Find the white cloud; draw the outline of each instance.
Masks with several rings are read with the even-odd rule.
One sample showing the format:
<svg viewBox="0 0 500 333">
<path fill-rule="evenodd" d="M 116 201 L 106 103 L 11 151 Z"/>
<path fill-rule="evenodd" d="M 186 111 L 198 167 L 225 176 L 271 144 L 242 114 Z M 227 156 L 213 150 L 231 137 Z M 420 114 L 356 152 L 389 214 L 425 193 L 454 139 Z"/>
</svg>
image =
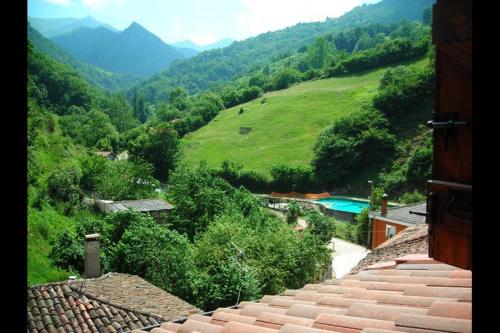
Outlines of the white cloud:
<svg viewBox="0 0 500 333">
<path fill-rule="evenodd" d="M 51 4 L 67 6 L 72 4 L 74 2 L 71 0 L 44 0 L 47 2 Z"/>
<path fill-rule="evenodd" d="M 204 33 L 196 33 L 190 34 L 186 37 L 190 40 L 199 45 L 205 45 L 210 44 L 216 41 L 217 41 L 217 39 L 215 35 L 211 32 L 208 32 Z"/>
<path fill-rule="evenodd" d="M 124 2 L 124 0 L 82 0 L 82 4 L 92 10 L 99 10 L 110 4 L 120 4 Z M 55 0 L 58 1 L 62 1 L 60 0 Z M 66 0 L 61 0 L 64 1 Z"/>
<path fill-rule="evenodd" d="M 375 0 L 293 0 L 243 0 L 246 11 L 238 13 L 234 16 L 236 27 L 241 35 L 245 37 L 269 31 L 281 29 L 295 24 L 299 22 L 323 21 L 328 17 L 337 17 L 357 6 L 367 2 L 373 3 Z"/>
<path fill-rule="evenodd" d="M 175 35 L 179 35 L 182 31 L 182 29 L 181 24 L 179 19 L 175 17 L 174 19 L 173 17 L 173 32 Z"/>
</svg>

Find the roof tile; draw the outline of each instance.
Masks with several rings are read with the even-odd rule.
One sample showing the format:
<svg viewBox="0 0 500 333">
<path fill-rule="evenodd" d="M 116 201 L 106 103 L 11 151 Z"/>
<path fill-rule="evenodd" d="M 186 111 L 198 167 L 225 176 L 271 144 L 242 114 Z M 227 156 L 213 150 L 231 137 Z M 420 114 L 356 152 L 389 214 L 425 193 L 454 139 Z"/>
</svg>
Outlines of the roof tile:
<svg viewBox="0 0 500 333">
<path fill-rule="evenodd" d="M 314 323 L 313 319 L 283 315 L 273 313 L 263 312 L 257 318 L 255 325 L 260 326 L 277 329 L 279 329 L 284 325 L 289 323 L 294 324 L 301 326 L 310 326 Z"/>
<path fill-rule="evenodd" d="M 414 307 L 394 306 L 371 304 L 356 303 L 351 306 L 345 315 L 361 317 L 384 320 L 395 321 L 403 314 L 408 314 L 420 315 L 425 316 L 429 310 Z"/>
<path fill-rule="evenodd" d="M 342 315 L 322 314 L 318 316 L 318 317 L 312 327 L 320 328 L 324 328 L 328 330 L 337 330 L 341 332 L 345 331 L 345 328 L 349 329 L 353 329 L 360 330 L 366 327 L 381 328 L 391 330 L 395 330 L 395 321 L 390 321 L 384 320 L 372 319 Z"/>
<path fill-rule="evenodd" d="M 420 296 L 433 297 L 448 298 L 455 299 L 463 301 L 472 301 L 472 292 L 471 288 L 461 288 L 453 287 L 455 288 L 445 287 L 439 287 L 417 286 L 408 286 L 402 294 L 409 296 Z"/>
<path fill-rule="evenodd" d="M 471 333 L 472 329 L 471 320 L 466 320 L 453 318 L 449 318 L 430 316 L 422 316 L 407 314 L 400 317 L 396 322 L 396 328 L 398 329 L 413 328 L 437 331 L 440 332 L 465 333 Z"/>
<path fill-rule="evenodd" d="M 325 331 L 324 330 L 310 327 L 306 327 L 292 324 L 285 324 L 279 331 L 279 333 L 325 333 Z"/>
<path fill-rule="evenodd" d="M 254 324 L 255 323 L 257 319 L 254 317 L 224 312 L 217 312 L 212 315 L 211 319 L 211 323 L 219 325 L 223 325 L 230 321 L 234 321 L 244 323 L 250 324 Z M 209 318 L 211 317 L 206 317 Z"/>
<path fill-rule="evenodd" d="M 287 316 L 301 317 L 306 318 L 312 319 L 316 319 L 318 315 L 322 313 L 333 314 L 339 314 L 344 315 L 347 311 L 347 309 L 336 308 L 321 306 L 316 306 L 301 304 L 295 304 L 290 307 L 286 313 Z"/>
<path fill-rule="evenodd" d="M 472 304 L 464 302 L 453 302 L 435 301 L 430 307 L 428 315 L 432 316 L 447 317 L 461 319 L 467 319 L 472 320 Z"/>
</svg>

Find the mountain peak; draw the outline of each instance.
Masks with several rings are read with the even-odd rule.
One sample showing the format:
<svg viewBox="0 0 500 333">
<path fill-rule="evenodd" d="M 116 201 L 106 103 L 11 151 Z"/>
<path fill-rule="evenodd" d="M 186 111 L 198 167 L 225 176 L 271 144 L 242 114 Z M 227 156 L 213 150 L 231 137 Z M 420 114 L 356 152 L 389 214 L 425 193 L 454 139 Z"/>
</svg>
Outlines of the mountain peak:
<svg viewBox="0 0 500 333">
<path fill-rule="evenodd" d="M 146 30 L 145 28 L 138 23 L 134 21 L 133 21 L 126 30 L 129 29 L 137 29 Z"/>
</svg>

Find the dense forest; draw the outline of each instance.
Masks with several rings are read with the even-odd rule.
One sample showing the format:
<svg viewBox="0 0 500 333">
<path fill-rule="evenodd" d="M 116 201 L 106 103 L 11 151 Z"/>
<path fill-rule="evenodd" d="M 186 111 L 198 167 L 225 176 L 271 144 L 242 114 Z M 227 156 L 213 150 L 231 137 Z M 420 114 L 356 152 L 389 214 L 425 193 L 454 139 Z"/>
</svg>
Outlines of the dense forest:
<svg viewBox="0 0 500 333">
<path fill-rule="evenodd" d="M 299 235 L 293 228 L 298 212 L 285 221 L 268 211 L 254 192 L 333 190 L 339 179 L 354 178 L 364 173 L 366 164 L 382 164 L 384 171 L 377 176 L 377 197 L 385 191 L 398 192 L 403 202 L 420 201 L 421 195 L 415 191 L 429 175 L 431 151 L 429 131 L 423 127 L 409 132 L 431 108 L 434 77 L 433 61 L 423 70 L 402 65 L 391 67 L 385 71 L 373 98 L 352 114 L 336 121 L 317 138 L 311 165 L 307 169 L 276 164 L 269 179 L 226 160 L 218 169 L 209 167 L 201 161 L 198 167 L 189 167 L 183 163 L 180 145 L 183 137 L 207 124 L 224 109 L 261 97 L 264 92 L 286 89 L 301 82 L 359 74 L 366 70 L 424 57 L 434 58 L 430 35 L 429 0 L 408 2 L 385 0 L 375 5 L 359 7 L 340 18 L 318 23 L 301 24 L 276 32 L 263 34 L 224 48 L 202 52 L 194 58 L 173 63 L 169 70 L 130 90 L 111 93 L 100 88 L 104 83 L 92 67 L 81 66 L 62 52 L 41 39 L 34 30 L 28 48 L 28 182 L 29 282 L 36 283 L 66 279 L 69 273 L 83 274 L 83 235 L 98 232 L 103 235 L 101 250 L 103 270 L 137 274 L 156 285 L 206 310 L 300 287 L 315 280 L 331 261 L 327 244 L 334 233 L 364 243 L 366 213 L 360 217 L 354 231 L 342 230 L 314 211 L 306 213 L 312 226 Z M 116 200 L 162 197 L 174 205 L 173 211 L 161 217 L 161 223 L 131 210 L 104 216 L 86 205 L 88 196 Z M 110 161 L 95 154 L 100 150 L 131 153 L 128 160 Z"/>
</svg>

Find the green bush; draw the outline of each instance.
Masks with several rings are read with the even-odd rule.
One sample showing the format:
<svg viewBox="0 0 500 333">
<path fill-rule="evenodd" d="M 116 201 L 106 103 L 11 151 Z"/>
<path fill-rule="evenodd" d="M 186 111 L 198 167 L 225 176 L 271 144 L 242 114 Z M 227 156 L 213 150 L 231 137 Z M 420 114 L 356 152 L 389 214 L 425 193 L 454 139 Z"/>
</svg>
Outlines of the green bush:
<svg viewBox="0 0 500 333">
<path fill-rule="evenodd" d="M 286 219 L 288 224 L 295 225 L 297 222 L 298 218 L 301 214 L 301 209 L 299 204 L 297 201 L 293 200 L 294 201 L 289 201 L 287 204 L 287 208 Z"/>
<path fill-rule="evenodd" d="M 47 179 L 47 186 L 48 194 L 54 204 L 63 206 L 63 211 L 70 215 L 75 209 L 81 205 L 83 200 L 83 194 L 79 186 L 80 174 L 80 170 L 74 167 L 63 168 L 57 169 L 50 173 Z"/>
<path fill-rule="evenodd" d="M 409 112 L 415 108 L 423 98 L 431 96 L 434 90 L 434 73 L 432 69 L 424 69 L 422 70 L 407 66 L 398 66 L 394 68 L 389 68 L 381 79 L 377 94 L 373 97 L 373 105 L 384 113 L 389 116 Z"/>
<path fill-rule="evenodd" d="M 259 298 L 264 294 L 277 294 L 288 288 L 299 288 L 305 284 L 312 282 L 317 273 L 328 265 L 330 258 L 330 253 L 324 244 L 315 236 L 306 231 L 299 237 L 290 227 L 274 216 L 267 212 L 259 212 L 246 217 L 236 213 L 221 216 L 213 223 L 196 243 L 194 251 L 193 292 L 197 300 L 196 304 L 206 310 L 235 304 L 240 293 L 239 300 L 251 300 Z"/>
<path fill-rule="evenodd" d="M 123 200 L 142 199 L 156 197 L 155 189 L 158 187 L 159 183 L 153 176 L 154 168 L 150 163 L 138 159 L 130 160 L 114 161 L 113 163 L 109 163 L 102 173 L 96 174 L 93 181 L 96 181 L 95 189 L 98 194 L 104 198 L 110 200 Z"/>
<path fill-rule="evenodd" d="M 84 262 L 83 257 L 84 253 L 83 244 L 83 239 L 78 239 L 75 233 L 70 230 L 64 230 L 57 238 L 49 254 L 49 257 L 57 267 L 58 267 L 70 270 L 75 270 L 81 273 L 83 272 L 83 268 Z"/>
<path fill-rule="evenodd" d="M 336 227 L 333 219 L 329 217 L 324 215 L 316 209 L 309 212 L 306 217 L 308 225 L 308 230 L 315 235 L 321 240 L 326 243 L 329 243 L 335 234 L 335 229 Z"/>
<path fill-rule="evenodd" d="M 184 299 L 188 299 L 191 295 L 188 274 L 192 267 L 191 245 L 187 239 L 176 232 L 158 224 L 149 216 L 134 212 L 121 212 L 124 214 L 112 216 L 107 219 L 108 230 L 107 235 L 110 242 L 114 245 L 109 252 L 109 260 L 110 270 L 124 272 L 141 276 L 155 285 L 167 291 Z"/>
<path fill-rule="evenodd" d="M 420 202 L 426 200 L 426 198 L 425 194 L 421 193 L 417 190 L 416 189 L 412 192 L 407 192 L 402 195 L 399 199 L 400 202 L 404 204 L 408 204 Z"/>
<path fill-rule="evenodd" d="M 322 132 L 318 138 L 314 148 L 314 157 L 312 163 L 316 179 L 321 179 L 323 183 L 330 187 L 337 182 L 341 181 L 371 165 L 382 162 L 393 154 L 395 146 L 395 137 L 388 130 L 388 123 L 381 113 L 375 110 L 370 109 L 366 109 L 340 119 L 336 121 L 332 127 Z"/>
<path fill-rule="evenodd" d="M 272 190 L 279 192 L 289 192 L 293 191 L 300 192 L 305 192 L 313 190 L 316 186 L 314 178 L 313 171 L 310 167 L 296 166 L 297 167 L 282 165 L 277 165 L 272 168 L 271 171 L 272 180 L 270 186 Z"/>
</svg>

